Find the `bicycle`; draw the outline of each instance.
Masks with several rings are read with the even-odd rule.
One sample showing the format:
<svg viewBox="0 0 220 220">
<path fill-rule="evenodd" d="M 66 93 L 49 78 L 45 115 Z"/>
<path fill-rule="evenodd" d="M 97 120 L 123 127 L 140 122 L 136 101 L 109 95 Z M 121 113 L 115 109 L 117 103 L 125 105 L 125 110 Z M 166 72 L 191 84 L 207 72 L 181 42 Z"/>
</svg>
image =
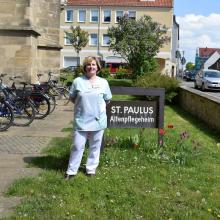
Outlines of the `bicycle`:
<svg viewBox="0 0 220 220">
<path fill-rule="evenodd" d="M 19 89 L 16 88 L 14 79 L 15 80 L 17 78 L 22 78 L 19 76 L 13 76 L 15 77 L 10 77 L 10 80 L 13 81 L 12 86 L 11 84 L 11 88 L 17 95 L 19 91 L 21 95 L 22 94 L 29 93 L 30 99 L 30 101 L 33 105 L 35 109 L 35 119 L 42 119 L 46 117 L 50 112 L 50 103 L 49 99 L 46 95 L 39 92 L 36 92 L 32 86 L 29 90 L 29 92 L 27 87 L 25 87 L 29 84 L 25 82 L 21 82 L 19 83 L 23 85 L 23 88 L 19 90 Z"/>
<path fill-rule="evenodd" d="M 11 107 L 5 100 L 3 95 L 0 90 L 0 132 L 1 132 L 6 130 L 13 125 L 14 115 L 13 116 L 13 111 Z"/>
<path fill-rule="evenodd" d="M 53 76 L 52 72 L 49 72 L 48 75 L 48 81 L 39 85 L 44 85 L 48 86 L 48 95 L 49 95 L 56 98 L 58 100 L 64 100 L 64 103 L 65 105 L 69 103 L 69 89 L 66 87 L 62 85 L 62 86 L 57 84 L 57 80 L 52 80 L 51 77 Z M 40 81 L 40 77 L 44 74 L 37 74 L 38 78 L 38 81 Z"/>
<path fill-rule="evenodd" d="M 33 105 L 30 101 L 30 98 L 28 94 L 19 94 L 15 93 L 15 91 L 2 83 L 2 79 L 6 74 L 1 74 L 0 77 L 0 90 L 1 90 L 5 100 L 10 106 L 13 112 L 14 119 L 13 121 L 13 125 L 20 126 L 27 126 L 31 124 L 35 118 L 35 110 Z"/>
</svg>

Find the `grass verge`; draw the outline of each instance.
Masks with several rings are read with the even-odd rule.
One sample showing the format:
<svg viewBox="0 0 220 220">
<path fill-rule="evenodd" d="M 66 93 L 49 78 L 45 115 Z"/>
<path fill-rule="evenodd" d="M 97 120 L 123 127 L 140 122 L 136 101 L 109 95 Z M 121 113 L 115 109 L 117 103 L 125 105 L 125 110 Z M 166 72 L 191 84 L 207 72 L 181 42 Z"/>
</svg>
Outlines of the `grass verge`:
<svg viewBox="0 0 220 220">
<path fill-rule="evenodd" d="M 64 181 L 63 177 L 68 161 L 71 142 L 71 138 L 57 138 L 53 140 L 48 148 L 44 150 L 44 156 L 34 159 L 30 165 L 42 168 L 42 173 L 34 178 L 26 178 L 18 180 L 8 190 L 7 195 L 23 196 L 22 203 L 15 208 L 16 214 L 8 219 L 124 219 L 197 219 L 220 219 L 220 190 L 219 186 L 220 168 L 220 139 L 219 134 L 213 132 L 178 108 L 173 106 L 165 106 L 165 145 L 163 149 L 159 149 L 156 144 L 157 139 L 156 135 L 157 131 L 153 129 L 147 129 L 143 131 L 138 129 L 114 129 L 108 130 L 106 135 L 108 143 L 101 155 L 100 164 L 97 175 L 93 178 L 88 178 L 84 173 L 87 154 L 87 149 L 77 177 L 67 182 Z M 144 138 L 140 138 L 140 131 L 141 133 Z"/>
</svg>

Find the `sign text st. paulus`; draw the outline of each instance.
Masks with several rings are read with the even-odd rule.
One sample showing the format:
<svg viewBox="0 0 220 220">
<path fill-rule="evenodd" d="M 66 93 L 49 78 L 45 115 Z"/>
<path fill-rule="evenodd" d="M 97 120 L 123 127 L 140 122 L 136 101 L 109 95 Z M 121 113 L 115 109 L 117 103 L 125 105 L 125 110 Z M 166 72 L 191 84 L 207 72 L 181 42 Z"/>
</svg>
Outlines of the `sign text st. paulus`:
<svg viewBox="0 0 220 220">
<path fill-rule="evenodd" d="M 161 147 L 163 144 L 163 136 L 160 131 L 164 126 L 164 107 L 165 89 L 161 88 L 150 88 L 148 89 L 136 87 L 111 87 L 112 94 L 131 95 L 144 96 L 148 96 L 157 97 L 155 101 L 112 101 L 108 104 L 107 109 L 108 123 L 108 127 L 111 128 L 115 127 L 118 128 L 158 128 L 158 143 Z"/>
</svg>

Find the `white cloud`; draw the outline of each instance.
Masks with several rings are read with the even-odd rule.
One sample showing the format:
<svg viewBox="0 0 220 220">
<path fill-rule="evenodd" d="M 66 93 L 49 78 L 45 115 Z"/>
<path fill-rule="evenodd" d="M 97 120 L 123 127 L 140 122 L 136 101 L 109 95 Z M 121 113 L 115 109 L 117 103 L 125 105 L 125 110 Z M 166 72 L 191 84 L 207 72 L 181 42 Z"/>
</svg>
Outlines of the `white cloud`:
<svg viewBox="0 0 220 220">
<path fill-rule="evenodd" d="M 199 47 L 213 47 L 220 48 L 220 14 L 213 13 L 208 16 L 198 15 L 192 14 L 188 14 L 182 17 L 177 17 L 177 22 L 179 23 L 180 27 L 180 50 L 186 51 L 185 52 L 185 56 L 187 60 L 187 61 L 191 61 L 194 62 L 195 55 L 196 53 L 196 49 Z"/>
</svg>

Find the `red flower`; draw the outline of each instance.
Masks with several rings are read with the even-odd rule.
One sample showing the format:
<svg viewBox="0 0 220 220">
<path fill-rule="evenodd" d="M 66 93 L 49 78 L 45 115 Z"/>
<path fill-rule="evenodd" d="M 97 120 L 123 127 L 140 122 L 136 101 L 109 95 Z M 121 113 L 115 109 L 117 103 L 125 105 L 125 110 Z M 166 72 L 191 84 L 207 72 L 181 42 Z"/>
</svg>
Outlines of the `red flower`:
<svg viewBox="0 0 220 220">
<path fill-rule="evenodd" d="M 174 129 L 174 125 L 172 124 L 168 124 L 167 127 L 172 129 L 173 127 Z"/>
<path fill-rule="evenodd" d="M 165 130 L 162 128 L 159 129 L 159 134 L 162 135 L 166 134 L 165 133 Z"/>
</svg>

